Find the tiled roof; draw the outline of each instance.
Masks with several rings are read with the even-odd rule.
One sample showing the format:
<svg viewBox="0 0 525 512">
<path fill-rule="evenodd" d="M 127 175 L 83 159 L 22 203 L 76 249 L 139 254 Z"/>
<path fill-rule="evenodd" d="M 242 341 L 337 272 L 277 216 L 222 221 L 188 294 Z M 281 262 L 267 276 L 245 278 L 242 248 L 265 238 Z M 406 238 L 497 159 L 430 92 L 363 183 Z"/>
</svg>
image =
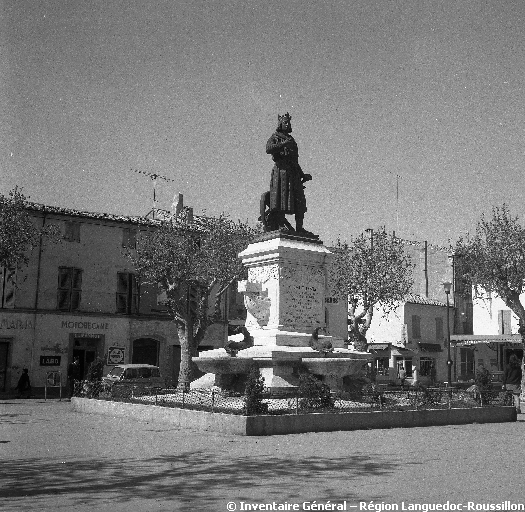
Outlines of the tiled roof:
<svg viewBox="0 0 525 512">
<path fill-rule="evenodd" d="M 446 307 L 446 302 L 439 301 L 434 299 L 432 299 L 419 295 L 409 295 L 405 298 L 405 302 L 417 304 L 430 305 L 441 306 Z"/>
<path fill-rule="evenodd" d="M 26 206 L 28 210 L 37 211 L 41 212 L 74 217 L 81 217 L 93 219 L 120 222 L 124 222 L 146 226 L 160 226 L 163 221 L 146 217 L 119 215 L 107 213 L 94 212 L 90 212 L 55 206 L 51 206 L 38 203 L 28 202 L 27 201 Z M 200 230 L 202 227 L 202 217 L 195 216 L 193 222 L 188 226 L 196 230 Z M 186 223 L 183 221 L 178 221 L 181 225 Z"/>
</svg>

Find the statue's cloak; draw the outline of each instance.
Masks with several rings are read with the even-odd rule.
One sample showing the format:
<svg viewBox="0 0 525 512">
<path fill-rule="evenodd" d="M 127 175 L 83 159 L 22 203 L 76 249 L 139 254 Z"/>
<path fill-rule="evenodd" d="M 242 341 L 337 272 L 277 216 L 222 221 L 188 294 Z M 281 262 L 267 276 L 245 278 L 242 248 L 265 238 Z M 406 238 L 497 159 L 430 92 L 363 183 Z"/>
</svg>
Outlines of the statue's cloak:
<svg viewBox="0 0 525 512">
<path fill-rule="evenodd" d="M 266 153 L 272 155 L 272 158 L 275 163 L 271 173 L 270 192 L 270 211 L 280 211 L 286 214 L 301 214 L 307 211 L 303 183 L 304 174 L 298 162 L 298 147 L 293 137 L 283 132 L 277 131 L 269 139 L 266 146 Z"/>
</svg>

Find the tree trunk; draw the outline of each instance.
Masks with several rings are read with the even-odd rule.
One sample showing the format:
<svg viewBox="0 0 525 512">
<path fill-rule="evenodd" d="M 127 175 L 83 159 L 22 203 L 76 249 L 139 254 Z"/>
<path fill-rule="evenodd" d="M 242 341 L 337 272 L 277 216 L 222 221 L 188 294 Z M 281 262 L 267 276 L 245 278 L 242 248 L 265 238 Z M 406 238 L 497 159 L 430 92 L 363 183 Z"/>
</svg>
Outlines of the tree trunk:
<svg viewBox="0 0 525 512">
<path fill-rule="evenodd" d="M 178 379 L 177 388 L 188 391 L 190 386 L 192 374 L 192 336 L 191 329 L 188 329 L 189 324 L 187 321 L 183 322 L 178 322 L 177 329 L 181 351 L 181 358 Z"/>
</svg>

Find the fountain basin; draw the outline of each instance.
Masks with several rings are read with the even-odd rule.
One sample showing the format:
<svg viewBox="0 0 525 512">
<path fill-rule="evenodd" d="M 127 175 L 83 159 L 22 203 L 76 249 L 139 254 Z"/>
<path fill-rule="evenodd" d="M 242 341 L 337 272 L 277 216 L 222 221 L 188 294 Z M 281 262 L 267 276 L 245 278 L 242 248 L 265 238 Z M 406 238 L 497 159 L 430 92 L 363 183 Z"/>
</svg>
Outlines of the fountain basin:
<svg viewBox="0 0 525 512">
<path fill-rule="evenodd" d="M 351 375 L 352 376 L 358 376 L 365 373 L 365 366 L 368 360 L 367 358 L 336 358 L 325 357 L 321 358 L 302 358 L 301 362 L 309 372 L 317 375 L 328 376 L 340 378 Z"/>
<path fill-rule="evenodd" d="M 199 370 L 206 373 L 223 374 L 238 374 L 249 373 L 250 369 L 254 363 L 252 358 L 228 357 L 197 357 L 192 360 L 197 366 Z"/>
</svg>

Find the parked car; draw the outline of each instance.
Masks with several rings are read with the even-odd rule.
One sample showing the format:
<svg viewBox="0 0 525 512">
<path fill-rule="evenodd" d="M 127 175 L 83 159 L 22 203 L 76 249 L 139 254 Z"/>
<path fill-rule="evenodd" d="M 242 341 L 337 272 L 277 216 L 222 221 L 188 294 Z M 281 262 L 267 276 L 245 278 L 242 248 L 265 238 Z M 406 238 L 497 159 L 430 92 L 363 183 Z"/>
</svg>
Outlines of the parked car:
<svg viewBox="0 0 525 512">
<path fill-rule="evenodd" d="M 122 364 L 114 367 L 102 380 L 106 392 L 109 392 L 113 396 L 133 396 L 134 394 L 141 395 L 153 392 L 157 389 L 164 387 L 164 381 L 161 376 L 159 366 L 144 364 Z"/>
</svg>

